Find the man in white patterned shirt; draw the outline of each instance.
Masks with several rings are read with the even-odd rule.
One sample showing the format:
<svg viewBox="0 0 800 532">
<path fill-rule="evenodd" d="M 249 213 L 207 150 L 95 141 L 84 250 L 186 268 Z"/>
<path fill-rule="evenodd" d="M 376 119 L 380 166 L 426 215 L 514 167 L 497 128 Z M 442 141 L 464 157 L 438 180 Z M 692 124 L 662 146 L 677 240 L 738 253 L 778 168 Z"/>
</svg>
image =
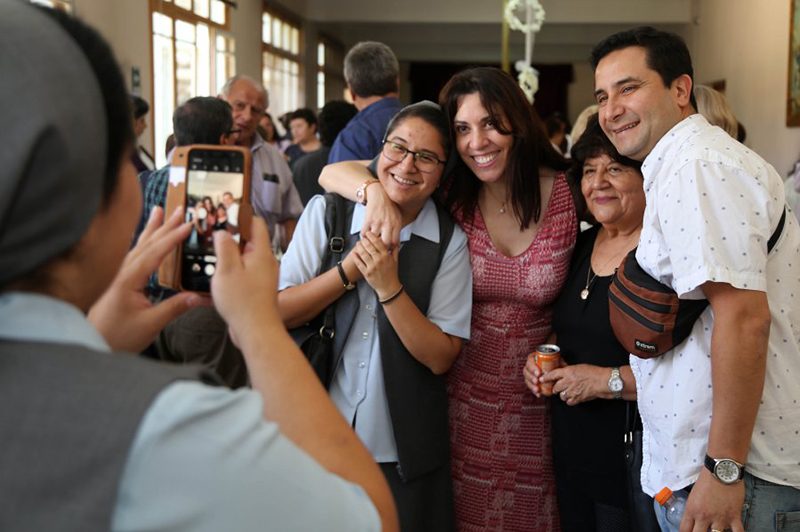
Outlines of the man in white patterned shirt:
<svg viewBox="0 0 800 532">
<path fill-rule="evenodd" d="M 595 46 L 591 57 L 601 126 L 621 154 L 641 161 L 647 204 L 637 257 L 641 267 L 657 280 L 672 287 L 682 299 L 707 299 L 710 303 L 685 341 L 660 357 L 644 360 L 631 356 L 645 432 L 642 486 L 651 496 L 665 486 L 675 490 L 691 489 L 680 531 L 784 530 L 782 523 L 800 522 L 800 388 L 796 384 L 800 369 L 800 233 L 795 217 L 788 215 L 775 247 L 768 253 L 767 244 L 786 209 L 781 178 L 767 162 L 695 113 L 691 57 L 683 40 L 675 35 L 644 27 L 614 34 Z M 664 530 L 672 529 L 660 513 L 659 519 Z"/>
</svg>

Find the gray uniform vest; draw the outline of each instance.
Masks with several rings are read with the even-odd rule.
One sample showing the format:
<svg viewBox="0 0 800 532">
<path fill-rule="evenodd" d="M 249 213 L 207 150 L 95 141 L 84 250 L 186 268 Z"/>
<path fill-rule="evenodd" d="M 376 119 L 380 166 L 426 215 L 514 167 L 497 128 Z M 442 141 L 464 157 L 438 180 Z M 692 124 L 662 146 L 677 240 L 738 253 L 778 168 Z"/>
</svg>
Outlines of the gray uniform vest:
<svg viewBox="0 0 800 532">
<path fill-rule="evenodd" d="M 0 530 L 41 532 L 50 530 L 83 532 L 109 530 L 117 496 L 117 488 L 132 442 L 143 416 L 158 393 L 169 384 L 179 379 L 199 379 L 214 383 L 214 378 L 193 367 L 177 367 L 148 361 L 136 356 L 96 352 L 82 346 L 0 341 L 0 486 Z"/>
<path fill-rule="evenodd" d="M 380 346 L 386 394 L 398 451 L 400 476 L 407 482 L 449 464 L 449 433 L 445 376 L 432 374 L 431 370 L 416 360 L 405 348 L 379 305 L 377 314 Z M 426 314 L 429 306 L 432 285 L 454 230 L 454 224 L 448 213 L 437 205 L 441 241 L 437 243 L 413 235 L 401 248 L 399 258 L 399 278 L 409 296 L 422 313 Z M 337 362 L 341 358 L 342 350 L 359 306 L 357 290 L 351 290 L 338 300 L 335 311 L 336 331 L 334 342 L 334 355 Z M 347 246 L 349 250 L 355 245 L 358 235 L 350 235 Z M 353 210 L 349 210 L 345 227 L 349 227 Z"/>
</svg>

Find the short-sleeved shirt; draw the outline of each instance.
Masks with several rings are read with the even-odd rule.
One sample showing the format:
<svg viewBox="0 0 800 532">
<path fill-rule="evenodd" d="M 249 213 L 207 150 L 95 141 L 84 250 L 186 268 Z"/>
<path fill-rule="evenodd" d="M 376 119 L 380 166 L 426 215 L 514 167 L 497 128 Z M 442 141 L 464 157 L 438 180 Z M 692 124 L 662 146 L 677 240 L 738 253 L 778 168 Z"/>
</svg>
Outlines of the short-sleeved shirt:
<svg viewBox="0 0 800 532">
<path fill-rule="evenodd" d="M 276 424 L 263 420 L 262 397 L 252 390 L 231 391 L 194 382 L 177 382 L 168 386 L 157 396 L 142 419 L 133 443 L 120 481 L 111 529 L 115 531 L 152 530 L 178 530 L 208 532 L 234 529 L 238 531 L 296 530 L 379 531 L 380 522 L 376 509 L 361 488 L 330 473 L 283 435 Z M 0 293 L 0 338 L 28 341 L 76 344 L 100 351 L 111 351 L 105 341 L 78 309 L 62 301 L 39 295 L 20 293 Z"/>
<path fill-rule="evenodd" d="M 298 193 L 293 183 L 291 171 L 282 154 L 272 145 L 264 141 L 257 133 L 251 147 L 252 159 L 252 170 L 251 199 L 254 212 L 266 220 L 271 235 L 275 235 L 275 224 L 298 218 L 302 212 L 303 206 Z M 277 250 L 280 246 L 280 240 L 273 237 L 273 247 Z"/>
<path fill-rule="evenodd" d="M 378 333 L 376 294 L 364 279 L 357 283 L 359 308 L 343 348 L 342 360 L 336 371 L 330 387 L 331 398 L 348 421 L 355 424 L 354 429 L 377 462 L 397 462 L 398 458 L 385 391 Z M 472 277 L 465 233 L 456 226 L 432 286 L 427 318 L 447 334 L 464 339 L 469 339 L 472 301 Z M 280 290 L 308 282 L 319 275 L 329 238 L 324 228 L 325 201 L 323 196 L 315 196 L 308 204 L 299 222 L 293 239 L 281 264 L 279 286 Z M 413 234 L 434 242 L 439 242 L 439 225 L 436 207 L 432 200 L 428 200 L 414 222 L 404 227 L 400 235 L 401 244 L 409 240 Z M 350 234 L 358 234 L 363 224 L 365 207 L 356 203 L 350 227 Z"/>
<path fill-rule="evenodd" d="M 708 281 L 726 283 L 738 289 L 756 290 L 767 293 L 771 317 L 765 383 L 747 460 L 747 469 L 755 476 L 776 483 L 800 488 L 800 388 L 797 384 L 800 377 L 800 229 L 794 216 L 787 216 L 783 232 L 768 257 L 766 247 L 785 207 L 783 182 L 774 169 L 759 156 L 707 121 L 696 113 L 673 127 L 656 145 L 642 165 L 647 205 L 636 259 L 650 275 L 673 288 L 684 299 L 704 298 L 701 285 Z M 645 360 L 631 355 L 631 365 L 636 378 L 640 411 L 645 429 L 642 486 L 651 496 L 666 485 L 674 490 L 695 482 L 703 466 L 712 414 L 711 340 L 714 329 L 713 311 L 709 306 L 697 320 L 688 339 L 663 356 Z"/>
<path fill-rule="evenodd" d="M 364 160 L 371 159 L 377 155 L 381 148 L 381 143 L 387 126 L 392 117 L 404 107 L 396 97 L 386 97 L 375 102 L 358 112 L 338 135 L 331 149 L 328 159 L 328 163 L 332 163 L 351 160 Z"/>
</svg>

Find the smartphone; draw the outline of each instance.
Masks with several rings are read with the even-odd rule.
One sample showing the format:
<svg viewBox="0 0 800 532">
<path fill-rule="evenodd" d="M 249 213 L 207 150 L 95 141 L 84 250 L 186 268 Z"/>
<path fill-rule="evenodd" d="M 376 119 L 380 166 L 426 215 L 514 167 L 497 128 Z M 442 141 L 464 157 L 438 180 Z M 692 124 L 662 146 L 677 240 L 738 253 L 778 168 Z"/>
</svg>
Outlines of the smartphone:
<svg viewBox="0 0 800 532">
<path fill-rule="evenodd" d="M 217 263 L 213 245 L 213 232 L 218 231 L 229 231 L 235 239 L 241 240 L 239 229 L 239 206 L 244 198 L 245 170 L 245 159 L 241 151 L 223 150 L 203 148 L 191 150 L 187 156 L 185 213 L 187 222 L 191 222 L 192 228 L 191 233 L 184 243 L 181 254 L 181 287 L 186 290 L 205 292 L 210 291 L 210 281 L 216 269 Z"/>
<path fill-rule="evenodd" d="M 187 221 L 191 226 L 190 236 L 163 259 L 158 271 L 158 281 L 160 285 L 175 290 L 189 290 L 207 293 L 210 289 L 210 281 L 218 267 L 213 245 L 213 232 L 227 230 L 242 248 L 250 237 L 250 225 L 253 214 L 250 195 L 251 154 L 247 148 L 235 146 L 209 145 L 190 145 L 175 148 L 170 165 L 169 183 L 165 200 L 166 213 L 172 213 L 177 207 L 183 207 Z"/>
</svg>

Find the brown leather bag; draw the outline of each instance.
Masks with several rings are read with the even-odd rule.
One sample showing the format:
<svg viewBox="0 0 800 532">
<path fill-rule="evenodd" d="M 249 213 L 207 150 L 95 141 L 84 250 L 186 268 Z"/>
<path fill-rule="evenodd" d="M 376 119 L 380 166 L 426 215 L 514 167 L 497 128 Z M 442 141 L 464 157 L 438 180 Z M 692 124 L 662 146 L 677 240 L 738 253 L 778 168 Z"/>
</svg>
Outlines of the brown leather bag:
<svg viewBox="0 0 800 532">
<path fill-rule="evenodd" d="M 612 328 L 617 339 L 628 352 L 641 358 L 649 358 L 660 356 L 685 340 L 689 335 L 695 322 L 709 304 L 706 299 L 696 300 L 679 299 L 675 291 L 670 287 L 659 282 L 642 269 L 635 257 L 636 247 L 623 260 L 616 272 L 609 289 L 609 315 Z M 785 208 L 780 220 L 767 245 L 767 253 L 771 252 L 781 233 L 785 222 L 786 212 Z"/>
</svg>

